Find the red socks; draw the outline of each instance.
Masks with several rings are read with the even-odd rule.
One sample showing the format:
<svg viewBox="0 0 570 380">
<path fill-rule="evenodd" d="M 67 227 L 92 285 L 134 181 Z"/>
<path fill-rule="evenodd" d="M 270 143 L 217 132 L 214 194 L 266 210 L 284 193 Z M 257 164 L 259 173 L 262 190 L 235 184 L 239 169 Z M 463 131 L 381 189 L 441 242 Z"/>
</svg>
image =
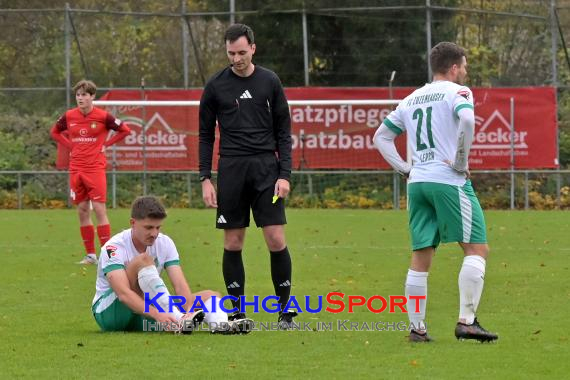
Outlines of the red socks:
<svg viewBox="0 0 570 380">
<path fill-rule="evenodd" d="M 85 246 L 86 254 L 95 254 L 95 246 L 94 242 L 95 238 L 95 230 L 93 225 L 86 226 L 81 226 L 80 231 L 84 246 Z M 97 226 L 97 232 L 99 239 L 100 245 L 103 246 L 110 238 L 111 233 L 111 229 L 109 224 Z"/>
<path fill-rule="evenodd" d="M 95 233 L 93 225 L 89 225 L 85 226 L 80 226 L 80 231 L 84 246 L 85 246 L 86 254 L 94 254 L 95 252 L 94 241 Z"/>
<path fill-rule="evenodd" d="M 102 246 L 110 239 L 111 235 L 111 231 L 110 224 L 106 224 L 104 225 L 98 225 L 97 228 L 97 232 L 99 239 L 101 247 Z"/>
</svg>

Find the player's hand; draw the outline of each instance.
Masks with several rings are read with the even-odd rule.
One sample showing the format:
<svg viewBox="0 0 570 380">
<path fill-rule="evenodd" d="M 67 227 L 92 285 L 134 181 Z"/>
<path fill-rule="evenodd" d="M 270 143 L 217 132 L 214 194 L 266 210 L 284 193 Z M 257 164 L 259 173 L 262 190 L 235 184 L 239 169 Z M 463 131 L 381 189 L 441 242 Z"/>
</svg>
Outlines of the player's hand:
<svg viewBox="0 0 570 380">
<path fill-rule="evenodd" d="M 409 171 L 407 172 L 397 172 L 402 176 L 407 180 L 408 180 L 410 176 L 410 172 Z"/>
<path fill-rule="evenodd" d="M 274 195 L 279 197 L 280 198 L 286 198 L 288 195 L 290 191 L 290 184 L 288 180 L 284 179 L 278 179 L 275 185 L 274 194 Z"/>
<path fill-rule="evenodd" d="M 168 313 L 161 313 L 156 310 L 155 309 L 151 316 L 156 322 L 160 323 L 164 323 L 166 327 L 171 327 L 175 329 L 179 326 L 180 326 L 179 322 L 172 314 Z"/>
<path fill-rule="evenodd" d="M 217 198 L 216 191 L 210 179 L 205 179 L 202 183 L 202 192 L 203 200 L 206 206 L 208 207 L 217 208 Z"/>
<path fill-rule="evenodd" d="M 452 162 L 449 160 L 444 160 L 445 163 L 449 165 L 452 169 L 459 173 L 465 174 L 467 180 L 468 179 L 472 178 L 470 172 L 468 168 L 463 171 L 459 170 L 458 170 L 453 166 L 453 162 Z"/>
</svg>

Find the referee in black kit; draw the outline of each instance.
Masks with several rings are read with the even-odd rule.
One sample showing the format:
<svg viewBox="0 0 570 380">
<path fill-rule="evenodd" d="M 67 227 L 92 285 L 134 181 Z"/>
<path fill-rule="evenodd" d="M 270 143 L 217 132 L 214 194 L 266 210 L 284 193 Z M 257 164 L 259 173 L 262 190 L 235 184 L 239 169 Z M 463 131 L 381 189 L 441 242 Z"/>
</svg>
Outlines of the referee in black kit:
<svg viewBox="0 0 570 380">
<path fill-rule="evenodd" d="M 284 227 L 286 223 L 284 199 L 290 191 L 291 159 L 291 122 L 288 105 L 280 80 L 274 72 L 251 62 L 256 49 L 253 30 L 245 24 L 234 24 L 227 29 L 224 36 L 226 50 L 230 65 L 217 73 L 207 81 L 200 103 L 199 114 L 199 167 L 203 198 L 207 207 L 217 207 L 216 227 L 224 230 L 223 276 L 228 293 L 238 298 L 245 293 L 245 273 L 242 258 L 242 251 L 246 229 L 250 223 L 250 207 L 257 226 L 262 228 L 265 241 L 270 252 L 272 281 L 280 303 L 279 324 L 282 329 L 292 329 L 295 313 L 284 310 L 290 296 L 292 267 L 290 255 L 286 245 Z M 217 182 L 218 194 L 211 181 L 211 172 L 216 120 L 220 130 L 220 155 Z M 229 317 L 231 321 L 245 318 L 245 314 L 239 311 L 240 301 L 233 303 L 239 310 Z"/>
</svg>

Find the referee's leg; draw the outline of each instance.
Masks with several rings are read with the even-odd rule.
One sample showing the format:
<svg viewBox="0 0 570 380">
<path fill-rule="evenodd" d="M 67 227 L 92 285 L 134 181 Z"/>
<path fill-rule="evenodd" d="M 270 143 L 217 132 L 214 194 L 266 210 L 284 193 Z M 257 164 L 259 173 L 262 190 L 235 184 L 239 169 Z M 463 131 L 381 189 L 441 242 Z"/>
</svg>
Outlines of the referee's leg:
<svg viewBox="0 0 570 380">
<path fill-rule="evenodd" d="M 292 266 L 290 254 L 286 244 L 284 225 L 270 225 L 262 227 L 265 241 L 270 252 L 271 270 L 272 281 L 274 286 L 275 293 L 279 298 L 280 310 L 283 312 L 289 300 L 291 290 Z"/>
<path fill-rule="evenodd" d="M 240 296 L 245 295 L 245 271 L 242 256 L 242 251 L 246 229 L 244 228 L 238 228 L 234 229 L 224 229 L 224 248 L 222 268 L 225 285 L 228 293 L 230 295 L 237 298 L 237 301 L 232 301 L 233 307 L 237 308 L 239 313 L 241 312 L 240 305 Z"/>
</svg>

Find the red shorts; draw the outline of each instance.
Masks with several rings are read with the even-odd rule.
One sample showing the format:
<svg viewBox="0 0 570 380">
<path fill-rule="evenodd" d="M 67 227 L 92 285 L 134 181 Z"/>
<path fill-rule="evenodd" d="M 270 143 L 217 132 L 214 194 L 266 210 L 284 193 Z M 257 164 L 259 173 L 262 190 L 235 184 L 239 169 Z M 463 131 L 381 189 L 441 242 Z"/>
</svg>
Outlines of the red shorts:
<svg viewBox="0 0 570 380">
<path fill-rule="evenodd" d="M 90 172 L 92 173 L 74 172 L 70 172 L 70 196 L 74 205 L 89 200 L 104 203 L 106 202 L 106 172 L 104 171 Z"/>
</svg>

